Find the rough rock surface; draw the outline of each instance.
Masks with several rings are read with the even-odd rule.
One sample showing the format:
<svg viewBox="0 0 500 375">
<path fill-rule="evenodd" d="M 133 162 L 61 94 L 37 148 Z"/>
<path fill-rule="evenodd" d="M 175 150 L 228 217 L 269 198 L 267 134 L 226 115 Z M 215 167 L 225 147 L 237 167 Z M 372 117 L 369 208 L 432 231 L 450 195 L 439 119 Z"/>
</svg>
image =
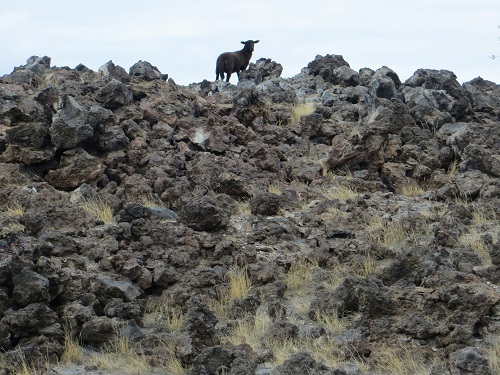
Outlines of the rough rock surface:
<svg viewBox="0 0 500 375">
<path fill-rule="evenodd" d="M 24 362 L 50 374 L 123 374 L 124 368 L 111 366 L 133 358 L 144 362 L 131 373 L 238 374 L 392 374 L 387 355 L 414 360 L 432 374 L 498 374 L 500 323 L 500 85 L 477 78 L 461 85 L 448 70 L 419 69 L 405 82 L 389 67 L 356 71 L 339 55 L 316 56 L 295 78 L 280 78 L 282 66 L 270 59 L 261 59 L 241 73 L 238 85 L 205 81 L 185 87 L 177 85 L 148 62 L 140 61 L 127 71 L 110 61 L 95 72 L 80 64 L 76 69 L 52 67 L 50 57 L 33 57 L 0 80 L 0 375 Z M 129 351 L 97 365 L 86 365 L 85 358 L 119 348 Z M 80 358 L 65 364 L 70 335 L 80 339 Z M 404 374 L 417 372 L 407 360 Z"/>
</svg>

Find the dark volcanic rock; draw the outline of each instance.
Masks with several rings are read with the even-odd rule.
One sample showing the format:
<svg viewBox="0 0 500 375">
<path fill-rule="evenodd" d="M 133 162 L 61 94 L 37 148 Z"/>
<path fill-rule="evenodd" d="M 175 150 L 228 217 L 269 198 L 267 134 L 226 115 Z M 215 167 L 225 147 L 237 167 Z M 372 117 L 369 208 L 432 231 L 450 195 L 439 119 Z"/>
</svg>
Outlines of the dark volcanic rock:
<svg viewBox="0 0 500 375">
<path fill-rule="evenodd" d="M 340 55 L 318 56 L 295 77 L 281 79 L 282 66 L 270 59 L 259 59 L 240 75 L 239 85 L 206 81 L 186 87 L 177 85 L 149 63 L 140 60 L 129 72 L 109 61 L 95 73 L 81 64 L 76 69 L 50 67 L 50 58 L 34 56 L 0 81 L 0 368 L 23 354 L 46 367 L 61 360 L 67 330 L 95 349 L 125 338 L 135 354 L 146 357 L 151 373 L 165 373 L 166 360 L 179 360 L 189 374 L 338 374 L 382 373 L 379 348 L 400 349 L 422 359 L 431 374 L 490 374 L 496 370 L 487 361 L 500 333 L 498 288 L 500 260 L 498 221 L 500 214 L 500 85 L 477 78 L 461 86 L 451 71 L 420 69 L 405 83 L 389 67 L 354 71 Z M 249 324 L 261 341 L 254 348 L 228 342 Z M 295 345 L 283 364 L 272 366 L 274 342 Z M 326 368 L 312 352 L 323 349 L 342 363 L 343 368 Z M 348 323 L 341 334 L 328 325 L 327 316 Z M 114 372 L 102 364 L 91 370 L 78 368 L 69 371 Z M 236 337 L 237 342 L 249 341 L 254 338 Z"/>
<path fill-rule="evenodd" d="M 196 230 L 212 231 L 221 229 L 227 225 L 230 215 L 228 211 L 222 207 L 214 200 L 208 197 L 201 197 L 203 198 L 196 199 L 188 203 L 184 206 L 181 214 L 182 218 L 188 226 Z"/>
<path fill-rule="evenodd" d="M 149 62 L 140 60 L 140 61 L 134 64 L 129 70 L 130 76 L 137 77 L 141 78 L 148 81 L 157 80 L 166 80 L 169 76 L 161 73 L 158 68 L 150 64 Z"/>
<path fill-rule="evenodd" d="M 268 216 L 276 215 L 278 212 L 283 201 L 282 197 L 278 195 L 270 193 L 261 193 L 253 197 L 250 201 L 250 207 L 252 214 L 256 215 L 258 214 Z"/>
<path fill-rule="evenodd" d="M 477 348 L 473 347 L 468 347 L 453 353 L 450 355 L 451 365 L 450 371 L 452 375 L 463 375 L 467 374 L 482 375 L 492 375 L 494 374 L 493 370 L 489 367 L 487 359 L 481 354 Z"/>
<path fill-rule="evenodd" d="M 101 164 L 99 159 L 92 156 L 83 149 L 75 148 L 63 153 L 59 167 L 57 169 L 49 171 L 49 173 L 44 177 L 47 182 L 58 189 L 67 190 L 75 188 L 84 183 L 92 184 L 103 178 L 104 174 L 104 165 Z"/>
<path fill-rule="evenodd" d="M 50 299 L 49 290 L 49 280 L 41 275 L 27 268 L 24 268 L 19 275 L 14 276 L 12 280 L 14 284 L 13 297 L 18 304 L 24 307 L 33 302 L 41 302 L 48 303 Z"/>
</svg>

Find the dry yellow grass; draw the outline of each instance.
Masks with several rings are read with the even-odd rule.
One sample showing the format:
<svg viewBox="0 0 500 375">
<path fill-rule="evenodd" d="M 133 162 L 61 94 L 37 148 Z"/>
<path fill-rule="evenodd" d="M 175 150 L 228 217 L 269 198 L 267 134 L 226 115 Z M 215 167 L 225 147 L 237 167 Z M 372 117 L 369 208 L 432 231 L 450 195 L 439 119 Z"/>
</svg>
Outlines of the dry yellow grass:
<svg viewBox="0 0 500 375">
<path fill-rule="evenodd" d="M 337 288 L 346 277 L 354 273 L 350 264 L 344 263 L 339 263 L 328 269 L 321 269 L 321 272 L 319 274 L 320 280 L 323 286 L 328 289 L 333 290 Z"/>
<path fill-rule="evenodd" d="M 151 207 L 160 207 L 165 208 L 165 204 L 158 196 L 151 194 L 150 194 L 140 197 L 138 203 L 142 205 L 142 206 Z"/>
<path fill-rule="evenodd" d="M 322 311 L 315 311 L 315 320 L 322 325 L 329 334 L 333 335 L 337 335 L 341 334 L 345 332 L 348 326 L 349 322 L 348 320 L 339 316 L 337 311 L 333 312 L 332 314 L 328 314 Z"/>
<path fill-rule="evenodd" d="M 248 275 L 247 267 L 236 266 L 231 268 L 226 275 L 228 283 L 228 287 L 221 287 L 217 288 L 217 299 L 212 299 L 208 301 L 208 305 L 211 311 L 219 318 L 228 318 L 228 312 L 230 309 L 232 302 L 237 299 L 245 298 L 252 287 L 251 281 Z"/>
<path fill-rule="evenodd" d="M 483 348 L 485 352 L 485 357 L 487 358 L 488 362 L 489 365 L 493 372 L 493 374 L 500 374 L 500 339 L 497 339 L 491 346 Z"/>
<path fill-rule="evenodd" d="M 491 205 L 482 201 L 478 201 L 473 203 L 464 202 L 464 206 L 471 212 L 472 218 L 472 224 L 463 227 L 458 240 L 460 244 L 470 247 L 478 256 L 483 265 L 491 265 L 492 263 L 490 251 L 486 238 L 490 237 L 494 243 L 500 238 L 500 226 L 495 212 Z"/>
<path fill-rule="evenodd" d="M 450 176 L 456 175 L 458 172 L 458 168 L 459 162 L 456 160 L 454 160 L 449 166 L 447 171 L 446 174 Z"/>
<path fill-rule="evenodd" d="M 283 280 L 287 286 L 291 291 L 300 292 L 304 293 L 310 285 L 312 281 L 313 275 L 316 270 L 317 272 L 319 268 L 317 262 L 312 262 L 301 259 L 293 263 L 285 276 Z"/>
<path fill-rule="evenodd" d="M 383 345 L 378 347 L 376 351 L 371 355 L 376 364 L 376 368 L 380 370 L 383 374 L 392 375 L 429 375 L 433 366 L 435 363 L 435 359 L 425 359 L 418 356 L 418 351 L 403 347 L 392 347 Z"/>
<path fill-rule="evenodd" d="M 114 223 L 115 221 L 112 210 L 110 205 L 104 201 L 99 197 L 84 199 L 80 204 L 83 209 L 106 224 Z"/>
<path fill-rule="evenodd" d="M 124 333 L 120 331 L 118 331 L 113 341 L 108 344 L 103 346 L 99 352 L 95 352 L 86 356 L 84 360 L 85 365 L 95 366 L 101 370 L 116 371 L 120 371 L 121 374 L 128 375 L 135 375 L 145 373 L 151 369 L 146 356 L 137 353 L 134 346 Z"/>
<path fill-rule="evenodd" d="M 374 257 L 369 253 L 368 253 L 363 256 L 362 256 L 352 264 L 352 269 L 353 273 L 359 276 L 365 277 L 374 272 L 376 268 L 376 262 Z"/>
<path fill-rule="evenodd" d="M 23 215 L 24 211 L 22 205 L 16 202 L 17 203 L 10 203 L 3 207 L 2 211 L 5 216 L 12 217 L 18 217 Z"/>
<path fill-rule="evenodd" d="M 492 261 L 490 253 L 488 246 L 482 238 L 480 234 L 476 232 L 472 232 L 459 235 L 458 242 L 465 246 L 470 246 L 479 258 L 483 265 L 491 265 Z"/>
<path fill-rule="evenodd" d="M 241 215 L 246 216 L 250 216 L 252 215 L 250 207 L 250 202 L 248 201 L 240 201 L 242 202 L 238 202 L 238 211 Z"/>
<path fill-rule="evenodd" d="M 248 272 L 246 267 L 233 267 L 228 272 L 227 276 L 229 283 L 229 300 L 231 301 L 236 299 L 240 299 L 246 297 L 252 286 L 251 281 L 249 277 Z"/>
<path fill-rule="evenodd" d="M 268 187 L 268 192 L 274 194 L 278 195 L 282 195 L 283 193 L 283 189 L 281 185 L 279 183 L 275 182 L 276 183 L 271 183 Z"/>
<path fill-rule="evenodd" d="M 299 122 L 303 116 L 309 115 L 313 113 L 315 110 L 315 105 L 312 103 L 307 102 L 305 103 L 299 103 L 295 104 L 292 108 L 292 116 L 291 118 L 292 122 Z"/>
<path fill-rule="evenodd" d="M 254 350 L 260 348 L 262 344 L 266 330 L 268 329 L 272 322 L 268 314 L 262 309 L 258 309 L 254 317 L 248 317 L 238 320 L 236 327 L 232 330 L 230 334 L 225 337 L 224 340 L 230 342 L 235 345 L 245 343 L 251 346 Z"/>
<path fill-rule="evenodd" d="M 28 359 L 25 353 L 19 349 L 16 349 L 17 355 L 18 360 L 13 360 L 12 357 L 6 362 L 4 361 L 0 361 L 0 369 L 6 370 L 8 374 L 13 375 L 40 375 L 45 374 L 47 369 L 49 366 L 48 362 L 44 365 L 45 369 L 38 367 Z"/>
<path fill-rule="evenodd" d="M 425 190 L 419 186 L 415 183 L 406 183 L 408 184 L 404 184 L 401 188 L 401 193 L 403 196 L 410 197 L 415 197 L 421 195 L 425 193 Z"/>
<path fill-rule="evenodd" d="M 335 186 L 322 189 L 322 194 L 326 199 L 333 200 L 338 200 L 343 203 L 349 200 L 352 200 L 358 197 L 358 193 L 356 189 L 348 186 L 338 185 L 340 186 Z"/>
<path fill-rule="evenodd" d="M 182 310 L 167 300 L 161 298 L 157 300 L 152 299 L 148 301 L 143 319 L 145 325 L 163 325 L 173 332 L 179 331 L 184 321 L 184 315 Z"/>
<path fill-rule="evenodd" d="M 370 238 L 374 243 L 387 246 L 391 246 L 406 242 L 417 243 L 417 238 L 420 233 L 416 228 L 406 228 L 402 221 L 388 221 L 380 217 L 373 217 L 367 224 L 366 228 Z"/>
<path fill-rule="evenodd" d="M 72 333 L 71 331 L 67 331 L 65 335 L 64 350 L 61 356 L 61 362 L 64 364 L 77 364 L 82 362 L 84 355 L 84 353 L 79 341 Z"/>
<path fill-rule="evenodd" d="M 186 375 L 187 373 L 187 369 L 183 367 L 181 361 L 172 354 L 169 354 L 165 364 L 165 369 L 169 371 L 169 375 Z"/>
</svg>

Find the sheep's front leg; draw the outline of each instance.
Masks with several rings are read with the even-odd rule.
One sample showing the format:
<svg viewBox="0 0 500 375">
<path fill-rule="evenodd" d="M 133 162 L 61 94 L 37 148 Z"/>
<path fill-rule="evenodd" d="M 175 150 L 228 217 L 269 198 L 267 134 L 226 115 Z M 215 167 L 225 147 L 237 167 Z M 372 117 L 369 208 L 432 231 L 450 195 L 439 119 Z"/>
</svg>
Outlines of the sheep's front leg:
<svg viewBox="0 0 500 375">
<path fill-rule="evenodd" d="M 227 77 L 226 82 L 229 82 L 231 74 L 231 72 L 227 72 Z"/>
</svg>

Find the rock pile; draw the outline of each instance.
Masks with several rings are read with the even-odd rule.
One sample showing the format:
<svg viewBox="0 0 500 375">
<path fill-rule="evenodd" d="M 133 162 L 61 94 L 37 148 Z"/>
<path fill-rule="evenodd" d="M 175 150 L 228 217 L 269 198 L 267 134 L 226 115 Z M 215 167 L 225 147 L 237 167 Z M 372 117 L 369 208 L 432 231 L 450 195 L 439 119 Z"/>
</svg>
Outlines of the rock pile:
<svg viewBox="0 0 500 375">
<path fill-rule="evenodd" d="M 147 62 L 140 61 L 127 71 L 109 61 L 97 73 L 80 64 L 76 69 L 50 67 L 50 57 L 33 57 L 0 80 L 0 368 L 6 373 L 24 360 L 53 374 L 127 373 L 123 368 L 106 368 L 104 364 L 78 365 L 123 343 L 147 365 L 140 373 L 227 374 L 325 374 L 402 373 L 390 367 L 391 359 L 400 360 L 408 374 L 423 366 L 432 374 L 494 374 L 499 369 L 500 333 L 500 85 L 477 78 L 461 85 L 451 71 L 419 69 L 404 83 L 391 68 L 352 70 L 341 55 L 318 56 L 294 78 L 281 79 L 281 64 L 263 58 L 240 75 L 239 85 L 206 81 L 183 88 Z M 78 341 L 82 353 L 77 359 L 66 361 L 71 337 Z"/>
</svg>

